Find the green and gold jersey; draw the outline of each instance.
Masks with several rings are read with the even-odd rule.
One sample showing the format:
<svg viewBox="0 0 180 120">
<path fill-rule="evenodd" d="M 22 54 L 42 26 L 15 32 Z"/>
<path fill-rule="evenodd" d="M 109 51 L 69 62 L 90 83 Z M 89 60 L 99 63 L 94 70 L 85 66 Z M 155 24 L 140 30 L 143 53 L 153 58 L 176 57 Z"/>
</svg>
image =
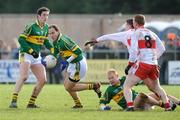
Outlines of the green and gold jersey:
<svg viewBox="0 0 180 120">
<path fill-rule="evenodd" d="M 67 60 L 69 57 L 74 56 L 75 59 L 72 61 L 71 62 L 71 63 L 75 63 L 80 61 L 81 59 L 82 61 L 83 55 L 82 55 L 83 53 L 80 47 L 72 40 L 68 37 L 60 33 L 60 34 L 57 41 L 53 42 L 54 48 L 55 49 L 54 53 L 57 58 L 57 55 L 60 55 L 62 59 L 63 59 Z"/>
<path fill-rule="evenodd" d="M 54 49 L 53 46 L 48 39 L 48 26 L 46 23 L 42 28 L 38 23 L 38 21 L 35 21 L 37 22 L 27 25 L 24 31 L 20 36 L 18 40 L 20 44 L 20 52 L 33 53 L 31 52 L 36 51 L 38 54 L 40 51 L 42 46 L 45 45 L 47 49 L 48 48 L 51 52 L 52 53 L 54 53 Z"/>
<path fill-rule="evenodd" d="M 108 86 L 108 87 L 105 92 L 104 94 L 100 99 L 100 104 L 106 104 L 111 103 L 109 102 L 113 99 L 118 105 L 124 109 L 126 109 L 127 105 L 123 92 L 123 85 L 126 78 L 124 75 L 123 77 L 118 80 L 120 80 L 120 84 L 115 86 Z M 132 89 L 133 100 L 135 99 L 138 93 L 133 90 Z"/>
</svg>

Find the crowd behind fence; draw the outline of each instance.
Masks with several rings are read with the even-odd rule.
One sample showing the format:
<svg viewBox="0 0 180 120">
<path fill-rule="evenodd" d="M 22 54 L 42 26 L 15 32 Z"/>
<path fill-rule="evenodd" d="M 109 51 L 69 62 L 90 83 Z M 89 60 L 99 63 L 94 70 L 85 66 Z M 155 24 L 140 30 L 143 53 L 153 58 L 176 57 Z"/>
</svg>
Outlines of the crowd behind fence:
<svg viewBox="0 0 180 120">
<path fill-rule="evenodd" d="M 121 60 L 128 59 L 128 55 L 129 55 L 127 50 L 126 49 L 120 50 L 101 49 L 96 49 L 94 50 L 87 51 L 86 50 L 85 55 L 88 61 L 89 60 L 105 60 L 111 62 L 113 60 Z M 167 84 L 168 82 L 168 62 L 173 60 L 179 61 L 180 59 L 180 50 L 175 50 L 177 51 L 171 50 L 167 50 L 165 54 L 159 59 L 159 65 L 161 66 L 160 75 L 160 82 L 163 84 Z M 59 84 L 63 83 L 63 73 L 56 73 L 55 74 L 54 69 L 47 69 L 47 71 L 48 83 L 53 84 Z M 2 60 L 5 60 L 18 59 L 18 51 L 14 52 L 16 53 L 10 52 L 3 53 L 2 51 L 0 52 L 1 56 Z M 42 51 L 42 56 L 44 56 L 48 54 L 46 50 L 43 53 Z M 122 70 L 122 67 L 124 67 L 124 65 L 122 66 L 119 66 L 121 69 Z M 119 71 L 122 73 L 125 71 L 123 71 Z M 93 69 L 93 67 L 89 68 L 92 69 Z M 16 55 L 16 57 L 13 56 Z M 106 72 L 105 70 L 104 72 Z M 9 57 L 10 56 L 12 57 Z"/>
</svg>

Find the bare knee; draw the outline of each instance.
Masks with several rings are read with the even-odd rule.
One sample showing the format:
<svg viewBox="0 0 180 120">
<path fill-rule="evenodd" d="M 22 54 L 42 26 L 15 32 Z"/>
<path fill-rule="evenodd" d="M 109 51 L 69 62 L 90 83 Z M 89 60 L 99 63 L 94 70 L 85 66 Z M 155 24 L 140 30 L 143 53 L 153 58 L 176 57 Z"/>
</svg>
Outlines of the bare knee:
<svg viewBox="0 0 180 120">
<path fill-rule="evenodd" d="M 28 78 L 28 76 L 22 76 L 21 79 L 22 81 L 26 81 Z"/>
<path fill-rule="evenodd" d="M 64 86 L 66 90 L 66 91 L 71 92 L 72 91 L 72 87 L 67 84 L 64 84 Z"/>
<path fill-rule="evenodd" d="M 44 78 L 42 79 L 40 79 L 39 82 L 40 85 L 43 86 L 46 84 L 47 80 Z"/>
<path fill-rule="evenodd" d="M 64 80 L 64 86 L 66 90 L 66 91 L 71 92 L 72 92 L 75 85 L 75 83 L 73 83 L 68 80 Z"/>
</svg>

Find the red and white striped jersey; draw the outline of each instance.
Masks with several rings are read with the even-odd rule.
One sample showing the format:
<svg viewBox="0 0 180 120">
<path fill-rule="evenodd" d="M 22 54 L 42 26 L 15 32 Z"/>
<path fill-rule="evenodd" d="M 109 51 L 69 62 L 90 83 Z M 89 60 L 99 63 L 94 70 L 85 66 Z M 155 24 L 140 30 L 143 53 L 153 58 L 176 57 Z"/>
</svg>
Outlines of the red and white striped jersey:
<svg viewBox="0 0 180 120">
<path fill-rule="evenodd" d="M 103 41 L 108 41 L 112 40 L 116 41 L 121 42 L 127 47 L 129 54 L 129 62 L 134 62 L 134 57 L 135 59 L 137 55 L 135 54 L 131 54 L 129 50 L 130 50 L 131 46 L 131 37 L 135 30 L 133 29 L 128 30 L 123 32 L 121 32 L 110 34 L 104 35 L 96 39 L 98 42 Z"/>
<path fill-rule="evenodd" d="M 140 28 L 136 30 L 135 29 L 134 35 L 133 33 L 131 37 L 132 41 L 131 49 L 129 50 L 131 54 L 138 54 L 137 58 L 131 58 L 140 62 L 146 63 L 148 64 L 157 65 L 158 63 L 158 58 L 165 52 L 165 48 L 162 42 L 156 34 L 148 29 L 144 28 Z"/>
</svg>

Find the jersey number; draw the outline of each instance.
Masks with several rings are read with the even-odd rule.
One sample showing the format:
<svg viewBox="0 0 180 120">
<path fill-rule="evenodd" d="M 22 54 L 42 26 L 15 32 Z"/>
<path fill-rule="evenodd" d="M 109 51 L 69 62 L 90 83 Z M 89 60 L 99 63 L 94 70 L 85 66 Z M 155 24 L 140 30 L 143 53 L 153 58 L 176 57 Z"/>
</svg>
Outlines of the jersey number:
<svg viewBox="0 0 180 120">
<path fill-rule="evenodd" d="M 152 43 L 151 38 L 149 35 L 147 35 L 144 37 L 146 41 L 145 44 L 145 45 L 147 48 L 151 48 L 152 47 Z"/>
</svg>

